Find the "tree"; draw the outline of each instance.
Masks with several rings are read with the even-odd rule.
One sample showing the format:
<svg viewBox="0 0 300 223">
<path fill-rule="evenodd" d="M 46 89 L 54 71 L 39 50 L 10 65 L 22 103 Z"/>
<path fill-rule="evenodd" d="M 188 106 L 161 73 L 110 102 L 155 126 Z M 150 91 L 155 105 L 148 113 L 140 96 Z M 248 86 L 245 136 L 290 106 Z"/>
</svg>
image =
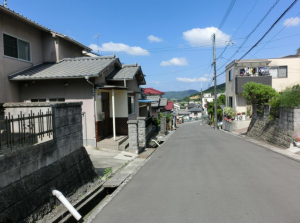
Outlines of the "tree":
<svg viewBox="0 0 300 223">
<path fill-rule="evenodd" d="M 243 86 L 244 90 L 242 94 L 245 99 L 253 104 L 262 105 L 269 102 L 269 100 L 278 94 L 275 89 L 268 85 L 264 85 L 260 83 L 250 82 L 249 82 L 244 85 Z"/>
<path fill-rule="evenodd" d="M 297 54 L 300 55 L 300 46 L 297 50 Z"/>
</svg>

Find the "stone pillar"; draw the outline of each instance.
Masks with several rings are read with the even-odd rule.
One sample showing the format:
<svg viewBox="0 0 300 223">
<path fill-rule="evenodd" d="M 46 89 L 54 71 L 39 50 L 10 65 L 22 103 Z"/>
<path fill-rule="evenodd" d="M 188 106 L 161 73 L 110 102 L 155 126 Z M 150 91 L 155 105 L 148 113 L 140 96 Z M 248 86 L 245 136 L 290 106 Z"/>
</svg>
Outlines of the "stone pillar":
<svg viewBox="0 0 300 223">
<path fill-rule="evenodd" d="M 129 144 L 129 151 L 135 153 L 139 154 L 139 150 L 138 133 L 138 121 L 136 120 L 131 120 L 127 122 L 128 126 Z"/>
<path fill-rule="evenodd" d="M 165 135 L 167 133 L 166 128 L 166 118 L 164 115 L 162 118 L 161 116 L 160 123 L 160 133 Z"/>
<path fill-rule="evenodd" d="M 146 146 L 146 117 L 139 117 L 137 118 L 138 122 L 138 139 L 140 150 L 143 150 Z"/>
<path fill-rule="evenodd" d="M 53 138 L 56 142 L 58 151 L 58 159 L 68 155 L 69 154 L 82 147 L 83 147 L 83 142 L 82 119 L 81 111 L 82 102 L 77 102 L 79 103 L 73 102 L 75 103 L 59 103 L 52 105 L 53 120 L 54 124 L 53 127 L 54 133 Z"/>
<path fill-rule="evenodd" d="M 252 106 L 252 116 L 253 118 L 257 118 L 257 106 L 258 105 L 254 104 Z"/>
</svg>

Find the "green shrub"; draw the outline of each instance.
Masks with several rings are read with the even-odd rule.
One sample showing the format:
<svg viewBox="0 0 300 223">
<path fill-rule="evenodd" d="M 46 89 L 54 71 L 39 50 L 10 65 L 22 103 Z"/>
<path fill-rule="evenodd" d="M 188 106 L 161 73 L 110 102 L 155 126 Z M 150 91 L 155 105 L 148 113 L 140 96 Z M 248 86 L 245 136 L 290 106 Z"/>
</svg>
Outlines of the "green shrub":
<svg viewBox="0 0 300 223">
<path fill-rule="evenodd" d="M 276 118 L 279 118 L 280 104 L 281 96 L 280 94 L 276 94 L 275 96 L 270 99 L 269 104 L 271 107 L 269 116 L 269 120 L 272 121 Z"/>
<path fill-rule="evenodd" d="M 277 94 L 278 94 L 275 89 L 268 85 L 264 85 L 260 83 L 250 82 L 247 83 L 243 85 L 244 90 L 242 94 L 245 99 L 253 104 L 262 105 L 269 102 L 269 100 L 275 96 Z"/>
<path fill-rule="evenodd" d="M 224 113 L 226 117 L 230 117 L 231 118 L 235 116 L 235 114 L 234 110 L 230 107 L 224 107 Z"/>
<path fill-rule="evenodd" d="M 299 84 L 292 87 L 288 88 L 281 94 L 280 99 L 280 106 L 286 108 L 291 108 L 295 107 L 300 106 L 300 86 Z"/>
</svg>

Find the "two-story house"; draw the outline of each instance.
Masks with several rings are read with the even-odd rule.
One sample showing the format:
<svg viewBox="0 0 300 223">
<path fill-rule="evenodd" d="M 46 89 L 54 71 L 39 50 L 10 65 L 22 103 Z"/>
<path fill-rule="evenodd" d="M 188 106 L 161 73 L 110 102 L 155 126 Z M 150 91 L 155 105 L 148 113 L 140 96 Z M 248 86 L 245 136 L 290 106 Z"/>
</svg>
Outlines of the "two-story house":
<svg viewBox="0 0 300 223">
<path fill-rule="evenodd" d="M 286 88 L 300 83 L 300 55 L 292 55 L 285 57 L 280 58 L 264 59 L 259 59 L 243 60 L 237 61 L 235 60 L 226 66 L 226 106 L 232 107 L 236 112 L 246 112 L 247 106 L 247 102 L 242 95 L 244 90 L 242 86 L 248 82 L 254 82 L 272 86 L 276 91 L 281 92 Z"/>
<path fill-rule="evenodd" d="M 0 44 L 0 103 L 7 102 L 57 102 L 62 101 L 67 102 L 82 101 L 83 140 L 85 145 L 110 147 L 100 142 L 108 138 L 117 143 L 112 145 L 113 149 L 117 149 L 120 144 L 128 138 L 128 120 L 136 120 L 139 115 L 139 103 L 140 85 L 147 84 L 140 65 L 134 64 L 122 65 L 118 57 L 114 56 L 98 56 L 91 53 L 88 47 L 62 34 L 57 33 L 26 18 L 0 5 L 0 28 L 1 32 L 0 41 L 4 44 Z"/>
</svg>

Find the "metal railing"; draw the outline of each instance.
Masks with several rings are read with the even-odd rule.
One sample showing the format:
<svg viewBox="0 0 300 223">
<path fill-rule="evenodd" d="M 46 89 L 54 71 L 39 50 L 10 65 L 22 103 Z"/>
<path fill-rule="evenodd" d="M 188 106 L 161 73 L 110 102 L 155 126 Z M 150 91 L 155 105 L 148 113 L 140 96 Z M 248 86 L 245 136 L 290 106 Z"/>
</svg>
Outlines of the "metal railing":
<svg viewBox="0 0 300 223">
<path fill-rule="evenodd" d="M 8 149 L 12 150 L 13 146 L 22 146 L 29 144 L 33 144 L 53 138 L 53 117 L 52 112 L 48 109 L 45 113 L 41 110 L 36 114 L 31 111 L 30 113 L 25 115 L 22 111 L 17 115 L 11 115 L 9 112 L 8 115 L 4 117 L 4 120 L 0 120 L 0 154 L 3 149 Z"/>
<path fill-rule="evenodd" d="M 152 117 L 148 117 L 150 118 L 146 119 L 146 128 L 150 125 L 152 124 Z"/>
</svg>

